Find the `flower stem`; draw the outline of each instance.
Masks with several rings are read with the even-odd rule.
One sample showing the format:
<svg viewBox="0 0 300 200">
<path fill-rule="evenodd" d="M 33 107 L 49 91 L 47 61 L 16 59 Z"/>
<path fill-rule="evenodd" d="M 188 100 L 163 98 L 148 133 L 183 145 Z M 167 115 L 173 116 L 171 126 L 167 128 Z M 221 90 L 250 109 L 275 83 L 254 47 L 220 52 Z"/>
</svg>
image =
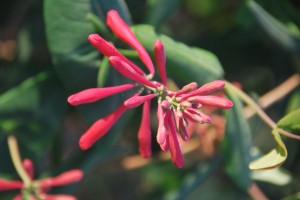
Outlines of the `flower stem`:
<svg viewBox="0 0 300 200">
<path fill-rule="evenodd" d="M 139 58 L 139 56 L 137 52 L 138 51 L 127 49 L 118 49 L 120 53 L 124 55 L 125 57 L 134 58 Z"/>
<path fill-rule="evenodd" d="M 9 135 L 8 138 L 8 144 L 10 153 L 14 166 L 16 170 L 23 182 L 25 186 L 26 187 L 30 185 L 31 184 L 31 180 L 24 167 L 23 166 L 19 151 L 17 140 L 15 136 L 11 135 Z"/>
<path fill-rule="evenodd" d="M 267 115 L 253 99 L 244 92 L 233 85 L 230 82 L 226 81 L 226 84 L 225 89 L 227 89 L 233 92 L 247 104 L 254 109 L 257 114 L 268 126 L 272 128 L 272 129 L 277 128 L 278 132 L 283 135 L 287 137 L 300 140 L 300 136 L 294 134 L 286 131 L 277 127 L 276 123 Z"/>
</svg>

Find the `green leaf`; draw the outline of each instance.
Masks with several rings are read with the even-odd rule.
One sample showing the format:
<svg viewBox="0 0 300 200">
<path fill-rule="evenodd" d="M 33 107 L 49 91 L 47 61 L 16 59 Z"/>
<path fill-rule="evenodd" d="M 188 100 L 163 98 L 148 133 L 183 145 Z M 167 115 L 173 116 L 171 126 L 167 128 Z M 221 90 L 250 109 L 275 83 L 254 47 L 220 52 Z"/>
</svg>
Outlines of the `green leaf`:
<svg viewBox="0 0 300 200">
<path fill-rule="evenodd" d="M 251 133 L 248 122 L 245 117 L 243 111 L 243 107 L 241 102 L 232 92 L 228 90 L 228 97 L 232 100 L 234 107 L 226 111 L 226 122 L 225 137 L 222 143 L 222 152 L 224 159 L 225 169 L 227 173 L 234 181 L 238 186 L 245 190 L 249 187 L 252 182 L 250 175 L 250 171 L 248 167 L 250 160 L 251 137 Z"/>
<path fill-rule="evenodd" d="M 146 19 L 145 23 L 150 24 L 156 27 L 163 23 L 166 20 L 177 10 L 181 3 L 181 0 L 148 0 L 147 3 L 147 8 L 148 6 Z"/>
<path fill-rule="evenodd" d="M 281 119 L 279 121 L 277 124 L 277 127 L 281 128 L 288 131 L 300 133 L 300 109 L 298 109 L 296 110 L 291 112 Z"/>
<path fill-rule="evenodd" d="M 286 107 L 286 112 L 284 113 L 289 113 L 295 110 L 300 108 L 300 90 L 296 90 L 291 96 L 288 102 L 287 109 Z"/>
<path fill-rule="evenodd" d="M 276 142 L 277 142 L 277 146 L 273 149 L 267 154 L 260 158 L 254 161 L 253 161 L 249 164 L 249 168 L 252 170 L 259 170 L 272 169 L 278 167 L 283 164 L 287 157 L 287 150 L 280 136 L 280 135 L 276 129 L 275 128 L 272 132 L 273 135 Z"/>
<path fill-rule="evenodd" d="M 186 82 L 195 81 L 202 84 L 216 79 L 220 79 L 223 75 L 223 70 L 221 65 L 219 61 L 215 55 L 208 51 L 199 48 L 191 47 L 179 42 L 177 42 L 168 37 L 164 35 L 155 33 L 153 26 L 143 25 L 138 25 L 133 27 L 133 30 L 137 37 L 147 50 L 149 53 L 153 54 L 153 45 L 155 40 L 160 40 L 163 42 L 167 58 L 167 69 L 169 73 L 178 80 Z"/>
<path fill-rule="evenodd" d="M 295 28 L 290 29 L 289 26 L 284 25 L 284 24 L 276 19 L 268 13 L 259 5 L 254 1 L 252 0 L 248 0 L 247 5 L 253 15 L 253 16 L 262 29 L 271 38 L 280 46 L 286 50 L 288 51 L 300 53 L 300 36 L 294 30 Z"/>
<path fill-rule="evenodd" d="M 98 87 L 103 87 L 105 84 L 108 77 L 109 67 L 110 67 L 109 62 L 107 57 L 104 57 L 103 59 L 98 73 L 97 84 Z"/>
</svg>

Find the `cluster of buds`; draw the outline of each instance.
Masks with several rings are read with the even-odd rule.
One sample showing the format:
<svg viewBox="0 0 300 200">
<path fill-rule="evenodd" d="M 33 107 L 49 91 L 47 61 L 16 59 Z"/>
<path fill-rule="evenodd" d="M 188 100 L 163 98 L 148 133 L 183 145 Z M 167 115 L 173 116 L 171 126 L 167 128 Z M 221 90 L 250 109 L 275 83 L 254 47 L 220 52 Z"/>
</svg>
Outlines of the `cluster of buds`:
<svg viewBox="0 0 300 200">
<path fill-rule="evenodd" d="M 76 197 L 71 195 L 59 194 L 56 195 L 52 194 L 47 194 L 47 191 L 54 187 L 67 185 L 73 183 L 77 182 L 81 180 L 83 176 L 82 170 L 73 170 L 67 171 L 55 177 L 51 177 L 43 179 L 34 180 L 34 169 L 32 161 L 29 159 L 25 159 L 23 162 L 23 166 L 25 169 L 28 176 L 31 180 L 29 185 L 27 185 L 21 181 L 8 180 L 0 178 L 0 191 L 5 191 L 9 190 L 20 189 L 21 193 L 15 196 L 12 200 L 20 200 L 24 199 L 35 200 L 76 200 Z"/>
<path fill-rule="evenodd" d="M 95 122 L 81 137 L 79 143 L 81 149 L 85 150 L 89 148 L 100 138 L 107 133 L 112 126 L 127 109 L 136 107 L 143 104 L 143 111 L 141 124 L 138 133 L 139 149 L 142 157 L 146 158 L 152 155 L 151 146 L 150 111 L 151 100 L 155 98 L 158 100 L 157 116 L 159 122 L 157 134 L 157 141 L 163 151 L 170 151 L 174 164 L 178 167 L 183 167 L 184 161 L 180 147 L 179 136 L 184 141 L 188 140 L 189 136 L 186 130 L 188 123 L 211 123 L 211 118 L 200 110 L 202 107 L 207 105 L 225 109 L 232 108 L 232 102 L 225 98 L 216 96 L 210 94 L 223 88 L 225 84 L 222 80 L 217 80 L 199 87 L 196 82 L 192 82 L 176 92 L 167 89 L 166 60 L 163 43 L 159 40 L 154 41 L 154 56 L 161 80 L 161 82 L 153 81 L 155 70 L 151 59 L 148 53 L 137 39 L 127 24 L 122 19 L 116 10 L 110 10 L 107 15 L 107 24 L 117 37 L 137 51 L 140 58 L 149 71 L 148 75 L 140 68 L 124 56 L 110 43 L 97 34 L 92 34 L 88 38 L 91 44 L 99 50 L 99 52 L 108 57 L 110 65 L 118 71 L 123 76 L 134 81 L 133 83 L 103 88 L 91 88 L 72 95 L 68 98 L 68 102 L 72 105 L 77 105 L 94 102 L 109 96 L 135 88 L 137 92 L 131 97 L 122 103 L 114 112 L 103 118 Z"/>
</svg>

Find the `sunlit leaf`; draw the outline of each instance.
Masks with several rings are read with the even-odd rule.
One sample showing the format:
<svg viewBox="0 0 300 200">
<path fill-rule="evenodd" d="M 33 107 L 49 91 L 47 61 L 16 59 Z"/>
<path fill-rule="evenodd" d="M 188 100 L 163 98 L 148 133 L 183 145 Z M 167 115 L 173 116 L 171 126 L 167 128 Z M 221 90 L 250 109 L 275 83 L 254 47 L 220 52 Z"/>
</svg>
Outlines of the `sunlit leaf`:
<svg viewBox="0 0 300 200">
<path fill-rule="evenodd" d="M 256 160 L 251 162 L 248 167 L 252 170 L 257 170 L 272 169 L 278 167 L 283 164 L 287 157 L 287 150 L 280 136 L 280 135 L 276 129 L 275 128 L 272 132 L 272 133 L 277 144 L 278 145 L 267 154 Z"/>
<path fill-rule="evenodd" d="M 277 124 L 278 127 L 288 131 L 300 133 L 300 109 L 298 109 L 296 110 L 291 112 L 281 119 Z"/>
</svg>

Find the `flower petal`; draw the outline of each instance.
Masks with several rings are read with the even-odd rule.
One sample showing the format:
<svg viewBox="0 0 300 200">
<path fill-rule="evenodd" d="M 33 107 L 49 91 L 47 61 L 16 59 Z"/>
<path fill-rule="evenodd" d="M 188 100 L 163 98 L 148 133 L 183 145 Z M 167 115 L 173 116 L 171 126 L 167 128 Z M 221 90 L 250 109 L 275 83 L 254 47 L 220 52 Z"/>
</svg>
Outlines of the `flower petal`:
<svg viewBox="0 0 300 200">
<path fill-rule="evenodd" d="M 77 198 L 73 196 L 69 195 L 61 194 L 54 195 L 44 194 L 46 195 L 42 195 L 44 200 L 77 200 Z"/>
<path fill-rule="evenodd" d="M 153 94 L 148 94 L 150 95 L 140 96 L 134 96 L 128 99 L 124 102 L 124 105 L 128 108 L 134 108 L 138 106 L 147 101 L 149 101 L 157 95 Z"/>
<path fill-rule="evenodd" d="M 132 67 L 136 72 L 142 75 L 146 74 L 137 66 L 120 53 L 112 44 L 108 42 L 100 36 L 97 34 L 90 34 L 88 38 L 89 42 L 95 47 L 96 47 L 99 52 L 108 57 L 113 56 L 117 56 L 119 57 Z"/>
<path fill-rule="evenodd" d="M 143 107 L 143 112 L 142 119 L 140 127 L 138 134 L 139 148 L 140 153 L 142 157 L 146 158 L 150 157 L 152 153 L 151 146 L 151 138 L 150 119 L 150 110 L 151 100 L 146 100 Z"/>
<path fill-rule="evenodd" d="M 60 186 L 67 185 L 72 183 L 77 182 L 81 180 L 83 176 L 83 172 L 80 170 L 74 169 L 76 170 L 73 170 L 67 171 L 55 177 L 52 177 L 44 179 L 38 181 L 38 183 L 41 188 L 45 188 L 48 189 L 56 186 Z"/>
<path fill-rule="evenodd" d="M 23 187 L 23 182 L 21 181 L 17 181 L 9 180 L 1 179 L 0 177 L 0 191 L 3 191 L 15 189 L 19 189 Z"/>
<path fill-rule="evenodd" d="M 229 100 L 225 98 L 217 96 L 207 95 L 205 96 L 194 96 L 188 99 L 190 101 L 195 101 L 204 105 L 214 106 L 219 108 L 226 109 L 232 108 L 233 104 L 232 101 Z"/>
<path fill-rule="evenodd" d="M 198 85 L 196 82 L 191 82 L 193 83 L 190 83 L 181 88 L 180 90 L 176 92 L 175 96 L 176 96 L 189 92 L 193 91 L 197 89 Z"/>
<path fill-rule="evenodd" d="M 179 143 L 177 134 L 176 133 L 176 127 L 175 122 L 173 116 L 173 114 L 171 110 L 167 110 L 167 115 L 169 127 L 170 128 L 169 141 L 170 148 L 172 159 L 174 164 L 179 168 L 183 167 L 184 163 L 183 155 L 182 154 Z"/>
<path fill-rule="evenodd" d="M 88 89 L 72 95 L 68 97 L 68 102 L 72 105 L 76 106 L 77 105 L 94 102 L 106 97 L 110 96 L 114 94 L 122 92 L 130 89 L 136 86 L 134 85 L 136 84 L 125 84 L 117 86 L 102 88 L 94 88 Z"/>
<path fill-rule="evenodd" d="M 154 55 L 159 72 L 163 85 L 165 85 L 167 84 L 166 69 L 166 58 L 163 44 L 162 43 L 160 40 L 156 40 L 154 44 Z"/>
<path fill-rule="evenodd" d="M 107 18 L 106 22 L 107 24 L 117 37 L 132 47 L 138 52 L 139 56 L 142 61 L 146 66 L 152 75 L 154 75 L 154 67 L 151 59 L 147 52 L 140 42 L 138 40 L 129 27 L 123 20 L 120 16 L 118 12 L 115 10 L 110 10 L 107 14 Z"/>
<path fill-rule="evenodd" d="M 180 97 L 183 99 L 185 99 L 192 96 L 201 95 L 205 95 L 216 91 L 221 89 L 225 86 L 225 82 L 221 80 L 216 80 L 202 86 L 196 90 L 193 91 L 189 93 L 185 94 Z"/>
<path fill-rule="evenodd" d="M 114 124 L 119 118 L 126 110 L 127 109 L 125 105 L 122 103 L 114 112 L 103 118 L 95 122 L 81 137 L 79 143 L 80 147 L 82 150 L 86 150 L 92 146 L 95 142 L 107 133 L 107 132 Z"/>
<path fill-rule="evenodd" d="M 111 56 L 109 59 L 110 64 L 121 74 L 125 77 L 143 84 L 153 88 L 154 88 L 158 87 L 156 86 L 152 83 L 139 74 L 129 65 L 125 62 L 119 57 L 115 56 Z"/>
</svg>

